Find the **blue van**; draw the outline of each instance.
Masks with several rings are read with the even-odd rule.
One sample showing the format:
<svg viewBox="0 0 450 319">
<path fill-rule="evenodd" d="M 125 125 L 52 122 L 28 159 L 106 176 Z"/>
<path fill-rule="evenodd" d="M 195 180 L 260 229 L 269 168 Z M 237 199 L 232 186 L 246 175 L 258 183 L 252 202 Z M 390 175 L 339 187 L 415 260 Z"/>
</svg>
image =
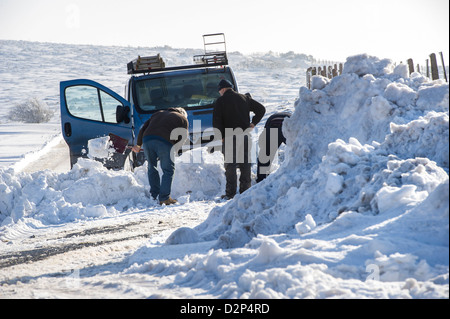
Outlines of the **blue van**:
<svg viewBox="0 0 450 319">
<path fill-rule="evenodd" d="M 217 86 L 221 79 L 229 80 L 238 92 L 238 87 L 232 70 L 229 66 L 225 51 L 207 53 L 205 49 L 205 55 L 194 56 L 195 64 L 182 66 L 166 67 L 164 62 L 159 55 L 151 57 L 140 57 L 127 64 L 128 72 L 131 76 L 125 87 L 125 98 L 99 83 L 85 79 L 66 81 L 60 83 L 60 99 L 62 134 L 69 147 L 71 166 L 75 164 L 78 158 L 87 156 L 88 140 L 108 135 L 117 136 L 126 141 L 129 146 L 134 145 L 141 127 L 155 112 L 172 107 L 183 107 L 188 113 L 190 137 L 190 147 L 206 144 L 212 140 L 211 134 L 207 135 L 201 135 L 204 131 L 212 127 L 212 115 L 214 102 L 219 96 Z M 134 167 L 142 164 L 145 160 L 143 151 L 136 156 L 128 148 L 122 153 L 115 153 L 111 159 L 104 163 L 109 168 L 123 168 L 128 158 Z M 203 138 L 199 144 L 198 138 Z"/>
</svg>

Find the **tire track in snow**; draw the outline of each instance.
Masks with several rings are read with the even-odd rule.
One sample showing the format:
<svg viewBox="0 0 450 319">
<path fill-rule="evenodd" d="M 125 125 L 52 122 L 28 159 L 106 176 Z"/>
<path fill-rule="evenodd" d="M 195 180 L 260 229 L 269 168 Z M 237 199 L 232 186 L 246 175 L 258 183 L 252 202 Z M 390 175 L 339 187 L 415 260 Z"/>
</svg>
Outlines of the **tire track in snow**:
<svg viewBox="0 0 450 319">
<path fill-rule="evenodd" d="M 148 218 L 144 220 L 133 221 L 125 224 L 119 224 L 97 227 L 92 227 L 78 231 L 65 231 L 58 233 L 55 238 L 50 238 L 38 235 L 32 235 L 27 239 L 33 247 L 40 243 L 42 247 L 11 252 L 4 254 L 0 254 L 0 269 L 22 264 L 32 263 L 69 252 L 86 248 L 93 247 L 104 246 L 120 242 L 139 240 L 143 242 L 149 238 L 158 234 L 164 231 L 180 227 L 186 223 L 183 220 L 169 215 L 164 218 Z M 56 241 L 63 241 L 63 244 L 51 244 Z"/>
</svg>

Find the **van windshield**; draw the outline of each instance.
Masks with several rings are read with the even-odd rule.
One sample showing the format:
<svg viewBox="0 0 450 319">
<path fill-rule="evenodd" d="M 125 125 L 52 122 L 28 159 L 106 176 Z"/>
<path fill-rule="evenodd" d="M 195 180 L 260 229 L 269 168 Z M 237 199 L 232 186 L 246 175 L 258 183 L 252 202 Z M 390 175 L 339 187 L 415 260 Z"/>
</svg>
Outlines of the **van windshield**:
<svg viewBox="0 0 450 319">
<path fill-rule="evenodd" d="M 207 73 L 174 74 L 176 73 L 161 74 L 160 77 L 140 80 L 136 83 L 136 94 L 138 107 L 145 112 L 164 109 L 171 107 L 195 108 L 211 106 L 220 95 L 217 89 L 218 84 L 222 79 L 226 79 L 233 83 L 230 71 L 223 69 L 217 72 L 211 71 Z"/>
</svg>

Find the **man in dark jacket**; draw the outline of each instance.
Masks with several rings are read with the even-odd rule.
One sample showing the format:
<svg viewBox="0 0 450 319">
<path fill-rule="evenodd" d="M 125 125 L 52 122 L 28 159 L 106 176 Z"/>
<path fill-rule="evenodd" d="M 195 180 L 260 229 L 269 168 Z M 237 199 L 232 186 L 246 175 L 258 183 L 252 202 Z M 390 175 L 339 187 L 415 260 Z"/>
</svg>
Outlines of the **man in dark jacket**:
<svg viewBox="0 0 450 319">
<path fill-rule="evenodd" d="M 178 202 L 170 197 L 172 181 L 175 169 L 174 156 L 177 151 L 172 147 L 176 144 L 181 144 L 179 136 L 182 135 L 183 140 L 187 138 L 188 121 L 186 111 L 181 108 L 169 108 L 169 109 L 156 112 L 144 124 L 140 130 L 137 141 L 137 145 L 131 149 L 138 154 L 142 146 L 148 163 L 148 176 L 151 196 L 155 199 L 159 198 L 160 204 L 170 205 Z M 157 169 L 157 165 L 159 159 L 163 174 L 161 180 Z M 175 133 L 179 132 L 183 134 Z"/>
<path fill-rule="evenodd" d="M 237 182 L 237 174 L 236 169 L 240 168 L 239 192 L 242 193 L 251 186 L 251 162 L 250 155 L 251 143 L 250 132 L 259 122 L 265 114 L 265 107 L 247 95 L 240 94 L 234 91 L 230 82 L 222 79 L 217 87 L 221 96 L 217 100 L 214 107 L 213 118 L 213 126 L 220 132 L 223 144 L 222 150 L 224 154 L 225 160 L 226 192 L 222 198 L 229 199 L 233 198 L 236 194 Z M 250 111 L 255 114 L 250 121 Z"/>
</svg>

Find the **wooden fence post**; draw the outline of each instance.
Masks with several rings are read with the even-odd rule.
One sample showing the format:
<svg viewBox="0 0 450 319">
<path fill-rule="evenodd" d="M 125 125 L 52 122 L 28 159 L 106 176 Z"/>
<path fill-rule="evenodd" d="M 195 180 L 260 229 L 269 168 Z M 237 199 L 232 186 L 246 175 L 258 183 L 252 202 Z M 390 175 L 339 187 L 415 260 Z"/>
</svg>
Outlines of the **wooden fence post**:
<svg viewBox="0 0 450 319">
<path fill-rule="evenodd" d="M 339 62 L 339 66 L 336 62 L 332 67 L 332 62 L 329 62 L 330 65 L 327 66 L 327 65 L 315 67 L 309 67 L 306 72 L 306 80 L 308 89 L 311 89 L 311 85 L 312 77 L 315 75 L 320 75 L 327 78 L 331 79 L 339 75 L 342 75 L 343 69 L 343 64 Z"/>
<path fill-rule="evenodd" d="M 307 78 L 307 88 L 310 89 L 311 89 L 311 75 L 312 67 L 309 67 L 307 70 L 306 76 Z"/>
<path fill-rule="evenodd" d="M 338 75 L 337 64 L 334 64 L 334 66 L 332 72 L 332 77 L 336 77 Z"/>
<path fill-rule="evenodd" d="M 408 65 L 409 69 L 409 74 L 411 75 L 414 71 L 414 66 L 413 61 L 411 58 L 407 60 Z"/>
<path fill-rule="evenodd" d="M 430 54 L 431 68 L 432 81 L 433 80 L 435 80 L 439 79 L 439 76 L 437 64 L 436 57 L 435 53 L 431 53 L 433 54 Z"/>
<path fill-rule="evenodd" d="M 445 66 L 443 54 L 441 51 L 440 54 L 443 70 L 444 74 L 444 79 L 445 77 L 446 82 L 448 82 L 447 77 Z"/>
</svg>

